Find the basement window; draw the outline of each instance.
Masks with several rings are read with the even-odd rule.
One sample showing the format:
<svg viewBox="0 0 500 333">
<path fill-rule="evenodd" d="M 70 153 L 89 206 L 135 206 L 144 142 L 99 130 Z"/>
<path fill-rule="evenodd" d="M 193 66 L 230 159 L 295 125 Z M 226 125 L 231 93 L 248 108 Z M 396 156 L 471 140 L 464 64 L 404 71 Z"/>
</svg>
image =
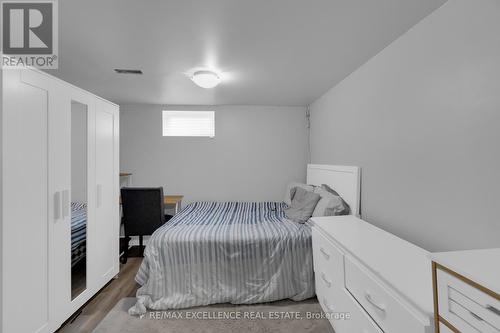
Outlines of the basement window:
<svg viewBox="0 0 500 333">
<path fill-rule="evenodd" d="M 186 137 L 209 137 L 211 138 L 215 137 L 215 111 L 163 111 L 162 119 L 163 131 L 163 136 Z"/>
</svg>

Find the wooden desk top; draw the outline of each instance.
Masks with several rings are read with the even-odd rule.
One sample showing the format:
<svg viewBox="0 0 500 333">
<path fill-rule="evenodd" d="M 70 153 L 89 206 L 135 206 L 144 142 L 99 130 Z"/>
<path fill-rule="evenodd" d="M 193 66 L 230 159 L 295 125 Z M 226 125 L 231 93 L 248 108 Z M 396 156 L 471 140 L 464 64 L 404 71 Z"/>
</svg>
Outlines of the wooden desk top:
<svg viewBox="0 0 500 333">
<path fill-rule="evenodd" d="M 121 177 L 130 176 L 132 175 L 132 173 L 124 172 L 120 172 L 119 176 Z"/>
<path fill-rule="evenodd" d="M 167 195 L 165 196 L 164 197 L 164 204 L 171 205 L 175 205 L 183 200 L 183 195 Z M 120 197 L 120 205 L 121 203 L 121 195 Z"/>
<path fill-rule="evenodd" d="M 168 205 L 174 205 L 182 201 L 183 197 L 183 195 L 165 195 L 164 198 L 164 203 Z"/>
</svg>

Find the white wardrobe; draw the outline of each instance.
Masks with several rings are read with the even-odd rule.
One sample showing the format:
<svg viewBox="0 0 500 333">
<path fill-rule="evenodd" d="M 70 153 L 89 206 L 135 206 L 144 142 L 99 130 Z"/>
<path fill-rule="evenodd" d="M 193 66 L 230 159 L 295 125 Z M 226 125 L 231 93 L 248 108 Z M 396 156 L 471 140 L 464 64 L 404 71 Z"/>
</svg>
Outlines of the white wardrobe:
<svg viewBox="0 0 500 333">
<path fill-rule="evenodd" d="M 4 69 L 2 73 L 1 148 L 2 152 L 1 235 L 1 332 L 11 333 L 53 332 L 119 272 L 119 107 L 114 104 L 47 74 L 33 69 Z M 80 267 L 79 275 L 75 278 L 75 267 Z M 75 226 L 79 226 L 79 235 L 75 234 Z M 79 247 L 74 249 L 76 240 Z"/>
</svg>

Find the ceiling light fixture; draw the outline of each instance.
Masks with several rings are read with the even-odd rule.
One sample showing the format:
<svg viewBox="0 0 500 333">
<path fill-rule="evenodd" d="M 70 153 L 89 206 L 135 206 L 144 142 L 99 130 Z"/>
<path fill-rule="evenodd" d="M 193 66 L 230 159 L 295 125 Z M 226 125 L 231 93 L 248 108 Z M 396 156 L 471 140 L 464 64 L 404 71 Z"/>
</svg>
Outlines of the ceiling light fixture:
<svg viewBox="0 0 500 333">
<path fill-rule="evenodd" d="M 207 89 L 213 88 L 217 86 L 221 81 L 221 80 L 220 76 L 216 73 L 212 71 L 204 70 L 200 70 L 202 71 L 197 71 L 192 75 L 191 79 L 194 83 L 200 87 Z"/>
</svg>

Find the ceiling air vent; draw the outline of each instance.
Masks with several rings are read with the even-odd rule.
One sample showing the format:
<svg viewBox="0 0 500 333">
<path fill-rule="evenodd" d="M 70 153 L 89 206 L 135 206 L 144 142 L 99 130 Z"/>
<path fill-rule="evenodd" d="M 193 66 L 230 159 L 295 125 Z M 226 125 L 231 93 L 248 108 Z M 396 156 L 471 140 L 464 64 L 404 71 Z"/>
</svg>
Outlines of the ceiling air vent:
<svg viewBox="0 0 500 333">
<path fill-rule="evenodd" d="M 140 75 L 144 73 L 140 70 L 136 69 L 114 69 L 115 72 L 119 74 L 133 74 Z"/>
</svg>

